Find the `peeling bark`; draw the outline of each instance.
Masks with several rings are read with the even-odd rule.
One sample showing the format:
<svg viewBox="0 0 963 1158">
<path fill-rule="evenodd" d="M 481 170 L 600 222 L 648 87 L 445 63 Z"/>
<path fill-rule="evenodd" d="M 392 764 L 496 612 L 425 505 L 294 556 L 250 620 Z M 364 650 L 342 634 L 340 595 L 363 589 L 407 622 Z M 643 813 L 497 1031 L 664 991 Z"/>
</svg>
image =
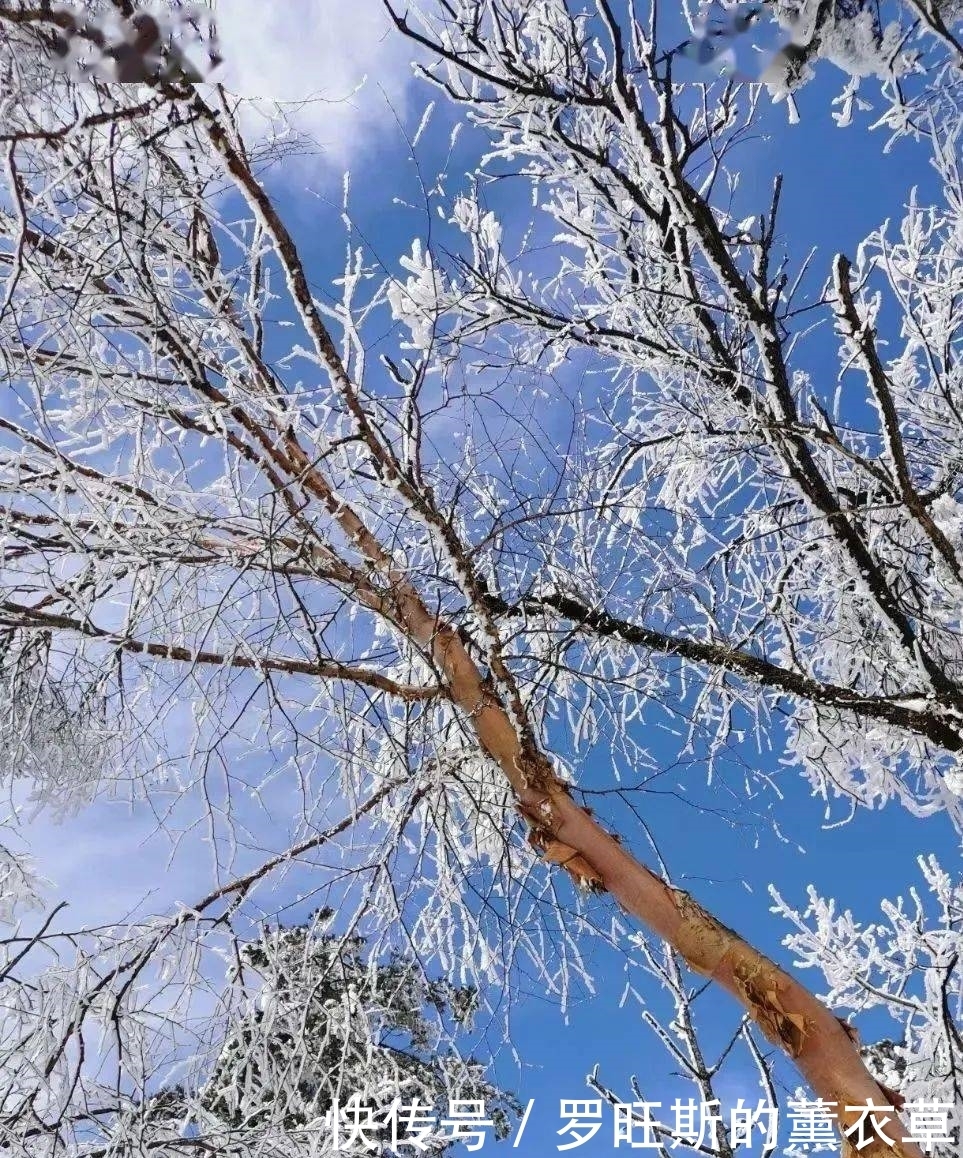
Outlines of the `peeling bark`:
<svg viewBox="0 0 963 1158">
<path fill-rule="evenodd" d="M 693 970 L 716 981 L 742 1004 L 766 1038 L 793 1060 L 817 1097 L 834 1104 L 844 1130 L 860 1120 L 860 1106 L 890 1106 L 890 1097 L 867 1070 L 849 1028 L 800 983 L 707 911 L 686 892 L 673 888 L 635 858 L 584 809 L 579 808 L 542 753 L 524 750 L 506 710 L 490 695 L 483 678 L 454 630 L 436 621 L 404 578 L 397 573 L 399 625 L 430 652 L 448 681 L 451 696 L 470 719 L 483 750 L 497 762 L 515 792 L 521 813 L 529 820 L 535 844 L 549 861 L 565 868 L 578 886 L 609 892 L 624 910 L 673 947 Z M 857 1152 L 865 1158 L 879 1158 L 886 1153 L 901 1158 L 923 1158 L 916 1144 L 902 1141 L 905 1130 L 893 1110 L 875 1117 L 893 1145 L 876 1136 Z"/>
</svg>

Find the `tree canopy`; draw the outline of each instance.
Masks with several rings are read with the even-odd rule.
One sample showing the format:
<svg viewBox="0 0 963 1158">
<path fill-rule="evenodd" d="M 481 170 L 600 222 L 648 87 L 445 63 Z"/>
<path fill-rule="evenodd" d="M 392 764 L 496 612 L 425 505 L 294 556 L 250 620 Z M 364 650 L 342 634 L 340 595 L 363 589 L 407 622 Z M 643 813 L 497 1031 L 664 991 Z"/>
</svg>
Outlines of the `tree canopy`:
<svg viewBox="0 0 963 1158">
<path fill-rule="evenodd" d="M 65 930 L 52 912 L 5 942 L 0 1119 L 10 1145 L 80 1152 L 152 1095 L 165 1063 L 190 1056 L 200 1110 L 259 1124 L 240 1091 L 262 1090 L 284 1130 L 322 1106 L 316 1032 L 347 1056 L 356 1041 L 328 1019 L 324 986 L 303 1001 L 287 989 L 292 961 L 367 976 L 347 1014 L 413 1035 L 394 1084 L 434 1088 L 446 1063 L 428 1056 L 418 1011 L 472 988 L 493 1005 L 530 985 L 563 998 L 589 975 L 590 940 L 626 945 L 625 919 L 669 946 L 639 949 L 682 1015 L 693 999 L 682 969 L 708 976 L 743 1006 L 738 1038 L 771 1084 L 772 1046 L 853 1126 L 855 1105 L 929 1096 L 959 1107 L 959 884 L 932 858 L 921 864 L 936 905 L 887 906 L 887 926 L 861 927 L 815 893 L 790 938 L 796 957 L 827 976 L 824 1002 L 647 863 L 646 778 L 679 766 L 690 803 L 769 790 L 774 745 L 820 795 L 963 820 L 961 285 L 958 50 L 946 8 L 913 4 L 886 19 L 867 8 L 773 9 L 795 38 L 768 90 L 729 79 L 678 85 L 660 13 L 602 0 L 456 0 L 388 11 L 444 109 L 427 104 L 409 143 L 443 152 L 437 177 L 422 179 L 423 216 L 397 259 L 379 256 L 353 221 L 351 183 L 318 228 L 300 229 L 278 178 L 303 144 L 291 133 L 252 137 L 241 99 L 161 57 L 134 79 L 64 68 L 64 9 L 1 0 L 5 190 L 0 208 L 0 347 L 6 384 L 0 415 L 0 739 L 16 813 L 27 797 L 59 810 L 121 793 L 148 800 L 172 830 L 203 824 L 214 872 L 176 913 L 104 927 Z M 740 158 L 819 55 L 850 66 L 838 120 L 857 112 L 855 79 L 873 75 L 883 140 L 926 149 L 941 191 L 837 254 L 803 258 L 783 226 L 779 173 L 762 202 L 739 188 Z M 338 912 L 332 933 L 278 932 L 269 915 L 282 879 Z M 136 43 L 134 5 L 120 0 L 69 18 L 73 37 L 118 21 L 117 43 Z M 273 1004 L 238 1019 L 237 963 L 272 970 Z M 891 1013 L 901 1034 L 867 1050 L 834 1011 Z M 0 883 L 8 909 L 39 896 L 26 862 L 10 849 Z M 364 1034 L 356 1068 L 376 1085 L 391 1044 Z M 276 1075 L 294 1066 L 297 1103 L 275 1103 Z M 919 1146 L 900 1135 L 892 1153 L 917 1158 Z M 449 174 L 469 148 L 471 175 Z M 861 1153 L 891 1153 L 877 1137 Z M 684 1054 L 697 1038 L 681 1021 Z"/>
</svg>

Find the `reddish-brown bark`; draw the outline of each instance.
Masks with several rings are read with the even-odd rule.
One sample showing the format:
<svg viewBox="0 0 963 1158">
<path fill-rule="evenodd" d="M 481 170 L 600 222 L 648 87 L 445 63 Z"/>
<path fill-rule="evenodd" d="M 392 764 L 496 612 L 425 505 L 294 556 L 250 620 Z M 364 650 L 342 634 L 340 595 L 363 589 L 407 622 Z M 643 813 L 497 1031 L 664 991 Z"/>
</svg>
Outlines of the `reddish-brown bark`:
<svg viewBox="0 0 963 1158">
<path fill-rule="evenodd" d="M 861 1115 L 847 1106 L 890 1105 L 890 1096 L 869 1073 L 848 1030 L 828 1008 L 795 979 L 711 915 L 688 894 L 669 885 L 639 861 L 575 802 L 540 753 L 525 751 L 506 712 L 492 696 L 456 634 L 433 619 L 411 589 L 403 589 L 398 602 L 404 626 L 421 645 L 429 648 L 448 680 L 452 697 L 470 717 L 482 747 L 501 766 L 549 859 L 562 864 L 578 883 L 609 892 L 625 911 L 671 945 L 693 969 L 719 983 L 745 1007 L 766 1037 L 791 1057 L 817 1097 L 834 1104 L 843 1128 L 853 1125 Z M 891 1154 L 906 1158 L 922 1158 L 917 1145 L 902 1140 L 905 1132 L 894 1110 L 877 1119 L 893 1146 L 876 1137 L 858 1152 L 868 1158 Z"/>
</svg>

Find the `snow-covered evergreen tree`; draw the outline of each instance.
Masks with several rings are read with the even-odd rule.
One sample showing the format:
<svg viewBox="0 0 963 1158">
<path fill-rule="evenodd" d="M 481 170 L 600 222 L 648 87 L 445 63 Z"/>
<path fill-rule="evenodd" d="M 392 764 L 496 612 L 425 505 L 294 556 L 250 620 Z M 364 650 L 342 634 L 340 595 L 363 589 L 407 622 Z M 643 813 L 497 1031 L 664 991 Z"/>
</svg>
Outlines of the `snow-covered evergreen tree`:
<svg viewBox="0 0 963 1158">
<path fill-rule="evenodd" d="M 465 1023 L 471 1016 L 477 997 L 471 989 L 458 989 L 445 980 L 431 981 L 397 956 L 379 965 L 368 958 L 362 937 L 345 938 L 327 930 L 331 913 L 323 913 L 310 925 L 266 930 L 258 941 L 242 947 L 238 981 L 251 995 L 238 1006 L 247 1011 L 230 1026 L 221 1051 L 198 1099 L 201 1110 L 239 1132 L 279 1129 L 298 1137 L 338 1130 L 331 1108 L 355 1105 L 371 1111 L 369 1137 L 383 1140 L 390 1131 L 389 1114 L 412 1115 L 434 1122 L 417 1136 L 429 1152 L 443 1151 L 452 1143 L 438 1122 L 447 1117 L 451 1100 L 481 1101 L 498 1137 L 504 1136 L 515 1102 L 486 1079 L 482 1064 L 439 1049 L 439 1022 Z M 398 1123 L 398 1137 L 405 1138 L 404 1123 Z"/>
</svg>

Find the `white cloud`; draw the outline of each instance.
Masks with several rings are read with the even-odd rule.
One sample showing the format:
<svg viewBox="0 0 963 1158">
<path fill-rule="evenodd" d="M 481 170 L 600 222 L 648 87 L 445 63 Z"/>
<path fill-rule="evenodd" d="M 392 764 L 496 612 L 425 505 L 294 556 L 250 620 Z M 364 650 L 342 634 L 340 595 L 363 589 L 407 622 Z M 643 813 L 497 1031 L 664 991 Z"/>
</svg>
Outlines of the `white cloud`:
<svg viewBox="0 0 963 1158">
<path fill-rule="evenodd" d="M 322 149 L 322 159 L 338 167 L 377 146 L 381 133 L 393 126 L 392 107 L 401 114 L 411 73 L 411 45 L 390 25 L 381 0 L 216 0 L 218 34 L 225 63 L 225 84 L 231 91 L 264 100 L 290 102 L 292 123 L 312 137 Z"/>
<path fill-rule="evenodd" d="M 118 801 L 99 800 L 72 817 L 56 818 L 43 814 L 31 820 L 29 848 L 41 875 L 49 884 L 43 895 L 45 909 L 62 900 L 69 903 L 69 917 L 63 922 L 73 928 L 123 920 L 126 914 L 162 915 L 175 911 L 180 903 L 196 903 L 212 884 L 209 851 L 199 837 L 189 839 L 171 859 L 172 839 L 159 832 L 154 813 L 144 802 L 132 808 Z"/>
</svg>

